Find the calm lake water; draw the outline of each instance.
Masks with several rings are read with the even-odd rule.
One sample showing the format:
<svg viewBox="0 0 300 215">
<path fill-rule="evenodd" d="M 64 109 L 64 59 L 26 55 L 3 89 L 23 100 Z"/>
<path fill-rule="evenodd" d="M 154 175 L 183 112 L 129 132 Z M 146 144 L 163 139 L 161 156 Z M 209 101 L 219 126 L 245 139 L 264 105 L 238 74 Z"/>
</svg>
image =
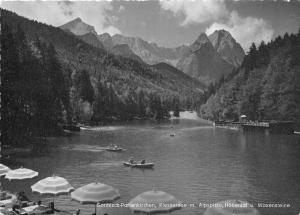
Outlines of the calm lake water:
<svg viewBox="0 0 300 215">
<path fill-rule="evenodd" d="M 53 138 L 49 139 L 50 144 L 57 145 L 49 151 L 47 155 L 39 156 L 16 157 L 11 163 L 7 163 L 12 169 L 22 166 L 33 169 L 39 172 L 39 176 L 34 179 L 10 182 L 1 178 L 3 188 L 15 192 L 23 190 L 33 199 L 39 199 L 38 195 L 31 193 L 30 186 L 39 180 L 54 174 L 66 178 L 76 188 L 89 183 L 97 181 L 108 184 L 120 190 L 121 197 L 117 202 L 129 203 L 130 199 L 143 192 L 154 189 L 162 190 L 171 194 L 186 203 L 215 203 L 219 201 L 230 199 L 238 199 L 245 200 L 257 206 L 257 203 L 283 203 L 290 204 L 290 208 L 257 208 L 263 214 L 292 214 L 299 215 L 300 208 L 300 135 L 266 135 L 258 133 L 246 134 L 238 131 L 219 128 L 215 128 L 209 123 L 197 118 L 195 114 L 184 113 L 181 118 L 165 123 L 137 122 L 124 125 L 101 127 L 94 128 L 80 132 L 68 137 Z M 91 214 L 95 208 L 91 205 L 82 205 L 73 201 L 67 196 L 60 196 L 55 198 L 56 207 L 74 212 L 76 208 L 80 208 L 83 214 Z M 144 170 L 127 168 L 122 166 L 122 161 L 127 160 L 131 155 L 140 160 L 144 158 L 150 162 L 155 162 L 155 168 L 151 170 Z M 184 208 L 171 214 L 183 215 L 204 214 L 205 208 Z M 98 209 L 98 214 L 105 212 L 116 215 L 131 214 L 130 209 Z M 112 143 L 127 149 L 121 153 L 105 152 L 104 147 Z M 169 133 L 175 133 L 176 137 L 171 137 Z M 46 196 L 41 198 L 45 201 L 49 201 Z"/>
</svg>

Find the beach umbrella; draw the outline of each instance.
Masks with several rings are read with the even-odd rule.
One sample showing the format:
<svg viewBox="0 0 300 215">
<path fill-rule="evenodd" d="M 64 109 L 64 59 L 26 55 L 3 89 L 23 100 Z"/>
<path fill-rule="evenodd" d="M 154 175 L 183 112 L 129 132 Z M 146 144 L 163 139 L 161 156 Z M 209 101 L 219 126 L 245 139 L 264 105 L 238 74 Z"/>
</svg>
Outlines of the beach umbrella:
<svg viewBox="0 0 300 215">
<path fill-rule="evenodd" d="M 5 178 L 10 180 L 15 179 L 19 180 L 26 179 L 34 178 L 34 177 L 38 176 L 38 172 L 34 171 L 33 170 L 21 167 L 21 168 L 9 171 L 5 174 Z"/>
<path fill-rule="evenodd" d="M 12 170 L 8 167 L 0 163 L 0 176 L 6 175 L 5 174 L 9 171 L 10 171 Z"/>
<path fill-rule="evenodd" d="M 111 186 L 105 184 L 94 182 L 96 183 L 91 183 L 81 187 L 77 189 L 71 193 L 71 198 L 81 203 L 82 204 L 95 204 L 95 212 L 96 214 L 96 209 L 97 203 L 108 203 L 112 202 L 120 197 L 118 190 L 117 190 Z"/>
<path fill-rule="evenodd" d="M 36 192 L 42 195 L 49 195 L 53 196 L 53 209 L 54 207 L 54 196 L 62 195 L 67 194 L 74 190 L 74 189 L 69 183 L 67 180 L 61 177 L 53 175 L 52 177 L 48 177 L 41 180 L 31 186 L 32 191 L 35 192 Z"/>
<path fill-rule="evenodd" d="M 223 201 L 216 203 L 215 203 L 214 207 L 211 207 L 206 210 L 204 214 L 205 215 L 250 215 L 258 215 L 260 214 L 257 209 L 256 209 L 251 205 L 248 203 L 244 201 L 238 200 L 225 200 L 227 201 Z"/>
<path fill-rule="evenodd" d="M 134 198 L 128 203 L 130 208 L 133 212 L 142 212 L 147 214 L 162 213 L 169 213 L 173 211 L 174 210 L 181 209 L 181 201 L 178 200 L 173 196 L 165 192 L 161 191 L 157 191 L 153 190 L 155 191 L 148 191 L 140 194 Z"/>
<path fill-rule="evenodd" d="M 4 201 L 4 205 L 9 205 L 16 201 L 16 196 L 11 194 L 7 192 L 2 190 L 2 185 L 0 181 L 0 200 L 5 199 Z M 3 176 L 8 172 L 12 170 L 8 167 L 2 164 L 0 164 L 0 176 Z M 7 198 L 10 197 L 12 198 Z"/>
<path fill-rule="evenodd" d="M 67 194 L 74 190 L 74 189 L 69 183 L 66 179 L 58 176 L 51 176 L 53 177 L 48 177 L 41 180 L 31 186 L 32 191 L 35 192 L 42 194 L 55 195 L 60 195 Z"/>
</svg>

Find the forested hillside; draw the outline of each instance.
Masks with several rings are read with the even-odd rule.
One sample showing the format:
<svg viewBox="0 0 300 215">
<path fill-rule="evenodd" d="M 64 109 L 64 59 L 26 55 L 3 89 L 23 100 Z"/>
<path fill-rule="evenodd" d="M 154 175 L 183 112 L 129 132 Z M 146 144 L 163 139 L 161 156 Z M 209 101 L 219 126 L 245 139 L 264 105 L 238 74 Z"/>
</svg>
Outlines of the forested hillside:
<svg viewBox="0 0 300 215">
<path fill-rule="evenodd" d="M 13 145 L 23 143 L 29 141 L 34 137 L 44 136 L 57 131 L 57 126 L 58 122 L 67 121 L 66 117 L 70 114 L 63 114 L 63 112 L 70 113 L 69 91 L 70 84 L 70 73 L 64 72 L 57 58 L 53 44 L 46 45 L 37 40 L 36 43 L 35 55 L 27 41 L 24 32 L 19 26 L 14 33 L 5 22 L 1 25 L 1 77 L 2 81 L 1 86 L 1 135 L 2 143 L 8 143 Z"/>
<path fill-rule="evenodd" d="M 210 97 L 206 103 L 200 107 L 199 113 L 202 117 L 214 120 L 238 120 L 239 116 L 243 114 L 247 115 L 248 119 L 253 120 L 287 120 L 300 121 L 300 30 L 297 34 L 285 34 L 283 37 L 279 36 L 274 40 L 266 44 L 263 42 L 257 47 L 253 43 L 249 52 L 245 57 L 241 67 L 225 79 L 227 80 L 222 79 L 220 83 L 210 88 Z"/>
<path fill-rule="evenodd" d="M 37 136 L 45 136 L 56 131 L 59 123 L 86 122 L 102 123 L 111 120 L 129 120 L 135 117 L 162 119 L 169 116 L 168 110 L 183 108 L 189 108 L 201 100 L 204 87 L 200 82 L 185 75 L 180 71 L 165 70 L 158 67 L 152 67 L 142 62 L 120 56 L 116 56 L 107 52 L 100 47 L 94 47 L 73 35 L 58 28 L 26 19 L 6 10 L 1 9 L 1 19 L 2 31 L 1 35 L 2 77 L 3 84 L 1 89 L 2 97 L 2 122 L 3 126 L 2 137 L 4 144 L 22 144 L 25 140 Z"/>
</svg>

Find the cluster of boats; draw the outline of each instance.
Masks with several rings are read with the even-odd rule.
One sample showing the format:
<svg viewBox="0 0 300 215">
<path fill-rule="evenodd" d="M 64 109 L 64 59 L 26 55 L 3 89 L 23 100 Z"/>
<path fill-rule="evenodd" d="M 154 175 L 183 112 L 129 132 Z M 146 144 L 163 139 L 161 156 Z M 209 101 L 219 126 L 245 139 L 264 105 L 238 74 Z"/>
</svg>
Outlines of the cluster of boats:
<svg viewBox="0 0 300 215">
<path fill-rule="evenodd" d="M 134 159 L 132 157 L 128 160 L 130 161 L 124 161 L 123 164 L 125 167 L 142 168 L 152 168 L 154 167 L 154 163 L 148 163 L 144 160 L 138 161 L 140 162 L 134 161 Z M 124 148 L 121 148 L 116 145 L 113 146 L 111 145 L 105 148 L 106 151 L 113 152 L 121 152 L 125 150 Z"/>
<path fill-rule="evenodd" d="M 130 158 L 128 162 L 124 161 L 123 164 L 126 167 L 143 168 L 152 168 L 154 167 L 154 163 L 146 163 L 145 160 L 140 161 L 138 162 L 133 160 L 133 158 Z M 116 145 L 110 145 L 106 147 L 105 150 L 111 152 L 121 152 L 125 150 L 124 148 L 119 147 Z M 176 134 L 174 133 L 170 133 L 171 138 L 172 137 L 175 137 Z"/>
</svg>

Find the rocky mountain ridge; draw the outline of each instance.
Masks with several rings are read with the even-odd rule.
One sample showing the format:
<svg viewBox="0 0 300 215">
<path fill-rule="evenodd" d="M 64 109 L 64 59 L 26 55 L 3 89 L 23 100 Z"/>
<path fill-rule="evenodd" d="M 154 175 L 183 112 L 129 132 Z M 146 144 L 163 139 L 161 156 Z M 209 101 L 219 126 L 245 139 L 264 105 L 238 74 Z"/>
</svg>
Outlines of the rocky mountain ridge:
<svg viewBox="0 0 300 215">
<path fill-rule="evenodd" d="M 235 68 L 241 65 L 245 54 L 242 48 L 231 35 L 230 33 L 224 30 L 217 30 L 212 34 L 208 36 L 204 33 L 201 33 L 197 39 L 189 46 L 184 45 L 173 48 L 167 48 L 158 46 L 157 44 L 152 42 L 150 43 L 138 37 L 130 37 L 119 34 L 116 34 L 112 36 L 107 33 L 97 35 L 92 27 L 84 22 L 79 18 L 78 18 L 60 27 L 65 31 L 69 31 L 78 36 L 88 43 L 96 47 L 101 47 L 112 53 L 116 53 L 125 57 L 132 57 L 136 60 L 141 60 L 148 64 L 153 65 L 162 62 L 167 63 L 181 70 L 187 74 L 208 84 L 215 82 L 224 76 L 226 76 Z M 83 31 L 87 34 L 82 35 Z M 126 44 L 126 49 L 123 45 Z"/>
</svg>

